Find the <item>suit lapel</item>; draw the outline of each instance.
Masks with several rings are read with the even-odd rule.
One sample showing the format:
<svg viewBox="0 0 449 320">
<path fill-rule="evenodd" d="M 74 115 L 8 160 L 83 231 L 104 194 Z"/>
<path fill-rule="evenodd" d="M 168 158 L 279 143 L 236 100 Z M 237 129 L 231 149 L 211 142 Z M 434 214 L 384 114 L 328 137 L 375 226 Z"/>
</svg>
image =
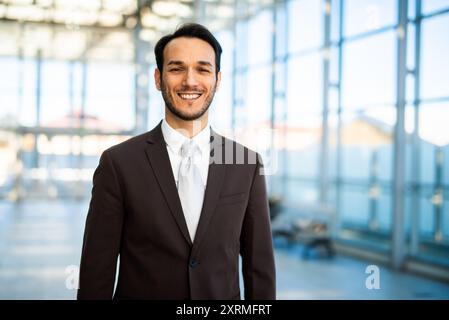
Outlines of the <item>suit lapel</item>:
<svg viewBox="0 0 449 320">
<path fill-rule="evenodd" d="M 200 219 L 193 244 L 192 254 L 196 254 L 201 242 L 203 239 L 210 221 L 215 210 L 215 207 L 219 197 L 225 177 L 226 167 L 223 163 L 224 158 L 223 153 L 224 152 L 223 145 L 223 137 L 217 134 L 211 128 L 211 160 L 219 158 L 221 162 L 214 162 L 210 161 L 209 169 L 206 188 L 204 198 Z M 218 151 L 219 154 L 214 153 Z"/>
<path fill-rule="evenodd" d="M 148 144 L 145 151 L 157 180 L 160 187 L 172 214 L 181 232 L 188 243 L 192 246 L 192 243 L 182 209 L 171 166 L 165 142 L 163 138 L 161 127 L 161 122 L 159 125 L 150 132 L 147 140 Z"/>
<path fill-rule="evenodd" d="M 148 144 L 145 151 L 162 192 L 180 231 L 191 247 L 192 244 L 176 186 L 169 158 L 161 128 L 161 122 L 159 125 L 149 132 L 147 140 Z M 211 159 L 209 167 L 207 182 L 200 219 L 193 244 L 192 255 L 198 250 L 199 246 L 205 235 L 219 197 L 225 177 L 226 167 L 223 163 L 224 157 L 223 137 L 217 134 L 211 128 Z M 212 161 L 212 159 L 221 159 L 221 161 Z"/>
</svg>

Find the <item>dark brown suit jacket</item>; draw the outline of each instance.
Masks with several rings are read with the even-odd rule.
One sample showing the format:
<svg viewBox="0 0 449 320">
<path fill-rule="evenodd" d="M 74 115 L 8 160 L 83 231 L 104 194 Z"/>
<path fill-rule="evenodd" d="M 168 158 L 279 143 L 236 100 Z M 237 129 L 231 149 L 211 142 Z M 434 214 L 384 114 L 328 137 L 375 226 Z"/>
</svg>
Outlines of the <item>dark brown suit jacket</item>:
<svg viewBox="0 0 449 320">
<path fill-rule="evenodd" d="M 264 176 L 260 174 L 261 164 L 259 157 L 251 150 L 244 148 L 244 160 L 238 158 L 236 150 L 243 147 L 233 141 L 226 139 L 212 131 L 211 138 L 211 158 L 216 160 L 210 164 L 202 211 L 194 242 L 190 240 L 160 124 L 151 131 L 110 148 L 102 154 L 99 165 L 94 173 L 92 195 L 86 223 L 81 260 L 78 299 L 186 299 L 240 299 L 239 276 L 239 253 L 242 259 L 245 299 L 275 299 L 275 268 L 266 189 Z M 115 293 L 114 288 L 118 256 L 119 260 L 119 270 Z"/>
</svg>

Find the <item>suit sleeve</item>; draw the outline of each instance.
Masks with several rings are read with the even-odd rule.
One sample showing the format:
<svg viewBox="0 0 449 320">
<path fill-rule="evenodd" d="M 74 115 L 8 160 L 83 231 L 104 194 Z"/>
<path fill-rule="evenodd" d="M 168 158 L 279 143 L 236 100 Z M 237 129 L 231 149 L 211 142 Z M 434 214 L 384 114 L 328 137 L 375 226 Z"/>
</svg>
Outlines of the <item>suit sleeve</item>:
<svg viewBox="0 0 449 320">
<path fill-rule="evenodd" d="M 269 215 L 269 211 L 265 179 L 264 175 L 261 172 L 262 164 L 258 161 L 256 167 L 250 192 L 248 204 L 243 223 L 240 245 L 240 251 L 242 259 L 242 264 L 244 283 L 245 299 L 250 300 L 274 300 L 276 297 L 275 278 L 275 266 L 273 250 L 272 237 Z"/>
<path fill-rule="evenodd" d="M 122 195 L 115 169 L 108 151 L 105 151 L 102 155 L 98 166 L 94 174 L 93 181 L 92 195 L 87 216 L 85 228 L 81 258 L 79 282 L 78 299 L 112 299 L 116 272 L 117 263 L 120 247 L 124 210 L 122 203 Z"/>
</svg>

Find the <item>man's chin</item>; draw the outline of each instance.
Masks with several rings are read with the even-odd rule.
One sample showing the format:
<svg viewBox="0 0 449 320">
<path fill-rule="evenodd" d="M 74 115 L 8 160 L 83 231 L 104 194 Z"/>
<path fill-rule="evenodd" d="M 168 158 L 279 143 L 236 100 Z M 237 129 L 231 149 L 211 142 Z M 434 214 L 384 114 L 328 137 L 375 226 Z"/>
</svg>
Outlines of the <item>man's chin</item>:
<svg viewBox="0 0 449 320">
<path fill-rule="evenodd" d="M 204 114 L 204 113 L 200 114 L 178 114 L 177 116 L 183 120 L 187 121 L 191 121 L 200 120 Z"/>
<path fill-rule="evenodd" d="M 182 110 L 169 108 L 169 109 L 173 115 L 174 114 L 177 117 L 185 121 L 191 121 L 198 120 L 206 113 L 207 109 L 194 112 L 187 112 Z"/>
</svg>

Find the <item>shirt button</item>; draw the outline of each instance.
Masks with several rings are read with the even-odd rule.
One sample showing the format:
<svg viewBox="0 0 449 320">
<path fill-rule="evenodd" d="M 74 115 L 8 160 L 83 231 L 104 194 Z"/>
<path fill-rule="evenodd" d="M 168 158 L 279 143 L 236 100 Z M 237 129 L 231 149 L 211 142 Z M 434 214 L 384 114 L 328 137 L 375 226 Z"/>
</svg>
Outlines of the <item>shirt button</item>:
<svg viewBox="0 0 449 320">
<path fill-rule="evenodd" d="M 199 261 L 198 261 L 194 259 L 192 259 L 189 264 L 191 268 L 195 268 L 199 265 Z"/>
</svg>

